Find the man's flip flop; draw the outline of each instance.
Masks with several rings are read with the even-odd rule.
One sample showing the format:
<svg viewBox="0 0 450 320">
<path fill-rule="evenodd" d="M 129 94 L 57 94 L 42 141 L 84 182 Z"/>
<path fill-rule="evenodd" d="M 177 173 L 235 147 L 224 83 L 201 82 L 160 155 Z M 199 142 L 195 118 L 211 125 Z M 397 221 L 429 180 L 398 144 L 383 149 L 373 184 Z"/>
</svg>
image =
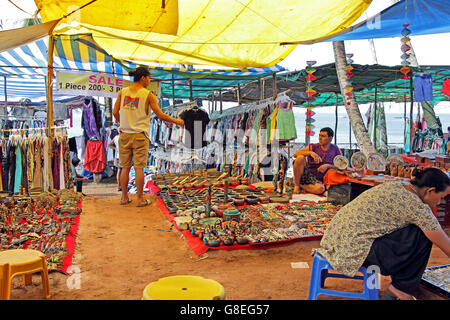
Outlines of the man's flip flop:
<svg viewBox="0 0 450 320">
<path fill-rule="evenodd" d="M 385 293 L 384 296 L 385 300 L 400 300 L 399 298 L 390 294 Z"/>
<path fill-rule="evenodd" d="M 125 205 L 130 203 L 133 201 L 131 199 L 127 199 L 127 201 L 120 201 L 120 205 Z"/>
<path fill-rule="evenodd" d="M 136 205 L 136 207 L 143 207 L 147 206 L 151 204 L 151 201 L 147 199 L 145 199 L 145 202 L 141 204 Z"/>
</svg>

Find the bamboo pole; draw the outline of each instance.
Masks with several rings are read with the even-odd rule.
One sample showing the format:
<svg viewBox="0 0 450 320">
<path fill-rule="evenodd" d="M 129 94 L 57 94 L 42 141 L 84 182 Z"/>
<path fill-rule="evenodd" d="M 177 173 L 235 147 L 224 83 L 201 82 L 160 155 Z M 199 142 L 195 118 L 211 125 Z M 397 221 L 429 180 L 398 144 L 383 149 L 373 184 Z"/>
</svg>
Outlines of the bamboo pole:
<svg viewBox="0 0 450 320">
<path fill-rule="evenodd" d="M 54 126 L 53 103 L 53 81 L 54 73 L 53 64 L 54 44 L 53 27 L 49 33 L 48 58 L 48 65 L 47 88 L 47 119 L 48 141 L 48 150 L 49 166 L 48 170 L 49 174 L 49 188 L 53 190 L 52 162 L 52 152 L 53 154 L 52 145 L 54 134 L 52 128 Z"/>
<path fill-rule="evenodd" d="M 414 139 L 413 128 L 413 105 L 414 101 L 413 92 L 413 78 L 411 74 L 410 79 L 410 97 L 411 101 L 410 108 L 410 153 L 414 152 L 413 151 L 413 143 Z"/>
<path fill-rule="evenodd" d="M 338 120 L 338 95 L 339 94 L 335 93 L 336 98 L 335 115 L 335 125 L 334 140 L 334 144 L 337 145 L 337 136 Z"/>
<path fill-rule="evenodd" d="M 240 84 L 238 84 L 237 87 L 237 95 L 238 105 L 241 105 L 241 95 Z"/>
<path fill-rule="evenodd" d="M 7 79 L 5 75 L 4 78 L 4 88 L 5 104 L 5 112 L 7 112 L 6 107 L 7 109 L 8 104 L 7 99 Z"/>
<path fill-rule="evenodd" d="M 373 143 L 375 150 L 377 149 L 377 129 L 377 108 L 378 110 L 377 101 L 377 97 L 378 99 L 377 92 L 377 87 L 375 87 L 375 97 L 374 114 L 374 120 L 373 118 L 374 124 L 374 133 L 373 138 L 374 136 Z"/>
<path fill-rule="evenodd" d="M 404 125 L 404 136 L 403 143 L 405 146 L 406 138 L 406 125 L 407 113 L 407 109 L 406 94 L 404 94 L 404 115 L 403 119 Z"/>
<path fill-rule="evenodd" d="M 172 77 L 171 81 L 172 85 L 172 95 L 173 107 L 175 104 L 175 88 L 174 75 L 172 72 Z"/>
<path fill-rule="evenodd" d="M 277 88 L 276 77 L 276 73 L 274 73 L 273 76 L 273 98 L 276 99 L 277 95 Z"/>
<path fill-rule="evenodd" d="M 219 90 L 220 104 L 220 112 L 222 115 L 223 107 L 222 92 L 220 88 Z"/>
</svg>

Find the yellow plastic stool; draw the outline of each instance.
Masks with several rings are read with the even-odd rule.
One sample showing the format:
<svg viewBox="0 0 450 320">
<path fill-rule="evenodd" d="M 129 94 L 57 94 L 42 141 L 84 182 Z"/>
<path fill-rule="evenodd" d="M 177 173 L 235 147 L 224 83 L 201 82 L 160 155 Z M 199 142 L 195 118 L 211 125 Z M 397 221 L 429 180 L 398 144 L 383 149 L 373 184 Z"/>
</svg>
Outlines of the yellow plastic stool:
<svg viewBox="0 0 450 320">
<path fill-rule="evenodd" d="M 11 280 L 18 275 L 22 275 L 24 284 L 27 285 L 31 284 L 31 277 L 34 272 L 41 272 L 42 282 L 44 296 L 47 300 L 50 297 L 47 264 L 44 254 L 40 251 L 28 249 L 16 249 L 12 250 L 7 250 L 0 252 L 0 279 L 1 283 L 0 290 L 0 300 L 10 300 Z"/>
<path fill-rule="evenodd" d="M 171 276 L 159 279 L 158 281 L 151 283 L 145 287 L 142 300 L 225 300 L 225 291 L 222 285 L 216 281 L 198 276 L 182 275 L 177 276 Z"/>
</svg>

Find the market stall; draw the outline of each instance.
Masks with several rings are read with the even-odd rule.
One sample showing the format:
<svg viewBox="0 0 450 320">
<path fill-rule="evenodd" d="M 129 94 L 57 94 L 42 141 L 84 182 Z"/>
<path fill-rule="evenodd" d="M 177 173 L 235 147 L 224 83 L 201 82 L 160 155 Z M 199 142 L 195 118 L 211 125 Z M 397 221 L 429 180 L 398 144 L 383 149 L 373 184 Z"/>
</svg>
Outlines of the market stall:
<svg viewBox="0 0 450 320">
<path fill-rule="evenodd" d="M 327 186 L 328 190 L 327 200 L 336 203 L 345 205 L 354 199 L 363 192 L 373 187 L 386 182 L 395 181 L 399 182 L 403 184 L 407 184 L 411 181 L 414 169 L 422 167 L 436 167 L 445 172 L 449 171 L 448 157 L 444 155 L 436 156 L 436 160 L 425 157 L 418 154 L 415 156 L 407 156 L 393 153 L 386 158 L 379 154 L 373 154 L 367 157 L 360 152 L 355 152 L 349 161 L 345 156 L 336 156 L 334 163 L 338 170 L 334 170 L 326 174 L 324 178 L 324 182 Z M 447 196 L 440 205 L 433 209 L 433 212 L 443 228 L 448 226 L 450 222 L 450 196 Z"/>
</svg>

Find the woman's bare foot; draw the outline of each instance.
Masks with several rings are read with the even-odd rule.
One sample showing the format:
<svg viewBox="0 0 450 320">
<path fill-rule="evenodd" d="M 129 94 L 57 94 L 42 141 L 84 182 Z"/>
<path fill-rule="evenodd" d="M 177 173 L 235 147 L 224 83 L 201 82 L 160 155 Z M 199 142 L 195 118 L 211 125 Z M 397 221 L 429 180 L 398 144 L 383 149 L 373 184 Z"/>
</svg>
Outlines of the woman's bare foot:
<svg viewBox="0 0 450 320">
<path fill-rule="evenodd" d="M 388 291 L 401 300 L 416 300 L 415 297 L 400 290 L 396 289 L 391 283 L 388 288 L 387 287 Z"/>
<path fill-rule="evenodd" d="M 298 186 L 294 186 L 294 190 L 293 193 L 296 194 L 301 193 L 301 188 Z"/>
</svg>

